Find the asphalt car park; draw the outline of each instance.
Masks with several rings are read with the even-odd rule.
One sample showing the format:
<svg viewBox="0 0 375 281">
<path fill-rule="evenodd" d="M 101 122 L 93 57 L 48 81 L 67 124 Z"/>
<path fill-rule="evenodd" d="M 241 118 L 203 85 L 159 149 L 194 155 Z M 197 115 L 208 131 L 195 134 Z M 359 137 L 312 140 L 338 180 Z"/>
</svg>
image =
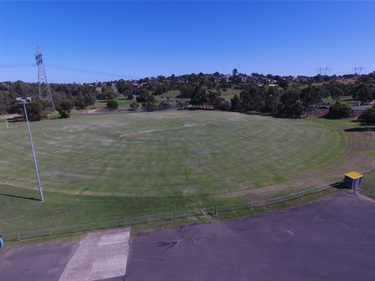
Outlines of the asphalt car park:
<svg viewBox="0 0 375 281">
<path fill-rule="evenodd" d="M 280 280 L 349 280 L 375 280 L 375 202 L 348 192 L 342 192 L 331 197 L 306 205 L 276 212 L 224 222 L 215 222 L 211 224 L 196 224 L 182 226 L 176 229 L 162 230 L 136 237 L 131 243 L 126 281 L 145 280 L 153 281 L 170 280 L 255 280 L 259 281 Z"/>
<path fill-rule="evenodd" d="M 304 280 L 371 281 L 375 279 L 375 202 L 359 194 L 344 191 L 332 196 L 302 206 L 224 222 L 215 221 L 209 224 L 194 224 L 160 230 L 145 234 L 134 234 L 133 239 L 129 239 L 130 229 L 116 229 L 90 233 L 81 241 L 66 243 L 45 243 L 16 247 L 6 247 L 0 253 L 0 281 L 27 280 L 88 280 L 125 281 L 198 280 L 254 280 L 258 281 L 281 280 Z"/>
</svg>

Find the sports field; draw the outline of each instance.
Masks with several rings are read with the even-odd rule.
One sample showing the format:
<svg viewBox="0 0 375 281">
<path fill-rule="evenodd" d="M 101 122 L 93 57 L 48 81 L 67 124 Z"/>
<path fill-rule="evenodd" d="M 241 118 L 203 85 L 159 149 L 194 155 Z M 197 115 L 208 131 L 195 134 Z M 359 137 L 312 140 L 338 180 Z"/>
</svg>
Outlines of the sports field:
<svg viewBox="0 0 375 281">
<path fill-rule="evenodd" d="M 342 179 L 344 173 L 352 170 L 363 171 L 373 167 L 374 132 L 345 132 L 345 128 L 356 126 L 347 121 L 330 121 L 318 119 L 289 120 L 225 112 L 203 111 L 166 111 L 162 112 L 118 114 L 77 117 L 66 119 L 36 122 L 31 125 L 45 199 L 43 203 L 29 198 L 39 198 L 26 123 L 12 123 L 9 128 L 0 128 L 1 165 L 0 170 L 0 228 L 2 232 L 84 223 L 176 209 L 191 209 L 222 204 L 259 201 L 284 193 L 325 185 Z"/>
</svg>

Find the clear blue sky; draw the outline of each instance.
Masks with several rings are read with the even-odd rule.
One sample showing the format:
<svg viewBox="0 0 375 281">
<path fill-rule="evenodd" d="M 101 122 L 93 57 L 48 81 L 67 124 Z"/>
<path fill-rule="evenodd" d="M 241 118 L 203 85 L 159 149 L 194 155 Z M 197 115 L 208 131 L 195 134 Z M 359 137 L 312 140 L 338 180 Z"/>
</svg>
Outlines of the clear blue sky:
<svg viewBox="0 0 375 281">
<path fill-rule="evenodd" d="M 24 1 L 0 1 L 0 81 L 16 81 L 37 82 L 37 70 L 34 57 L 36 46 L 40 46 L 43 55 L 48 81 L 56 83 L 89 82 L 150 77 L 160 75 L 168 76 L 203 72 L 208 73 L 218 72 L 228 74 L 235 68 L 241 73 L 257 73 L 280 75 L 316 75 L 319 67 L 329 67 L 329 75 L 354 73 L 354 67 L 364 67 L 363 73 L 375 71 L 375 1 L 186 1 Z"/>
</svg>

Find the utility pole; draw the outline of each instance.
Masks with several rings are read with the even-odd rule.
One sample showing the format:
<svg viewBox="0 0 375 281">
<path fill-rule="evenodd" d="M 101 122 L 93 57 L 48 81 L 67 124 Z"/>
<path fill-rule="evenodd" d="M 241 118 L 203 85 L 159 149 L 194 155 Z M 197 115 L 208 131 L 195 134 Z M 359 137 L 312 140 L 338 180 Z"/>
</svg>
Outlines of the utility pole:
<svg viewBox="0 0 375 281">
<path fill-rule="evenodd" d="M 35 58 L 37 66 L 38 66 L 38 77 L 39 93 L 39 97 L 40 99 L 48 101 L 51 105 L 51 106 L 50 110 L 55 111 L 55 106 L 54 102 L 49 83 L 47 82 L 47 78 L 45 69 L 42 57 L 42 54 L 40 50 L 39 45 L 36 50 Z"/>
<path fill-rule="evenodd" d="M 35 168 L 36 172 L 36 177 L 39 189 L 39 190 L 41 201 L 44 201 L 44 197 L 42 189 L 42 185 L 40 180 L 37 162 L 35 150 L 34 148 L 32 136 L 29 122 L 27 113 L 26 104 L 27 103 L 31 102 L 31 98 L 29 97 L 25 99 L 21 98 L 17 98 L 16 101 L 21 103 L 23 104 L 24 112 L 27 124 L 30 142 L 32 152 L 34 163 Z"/>
</svg>

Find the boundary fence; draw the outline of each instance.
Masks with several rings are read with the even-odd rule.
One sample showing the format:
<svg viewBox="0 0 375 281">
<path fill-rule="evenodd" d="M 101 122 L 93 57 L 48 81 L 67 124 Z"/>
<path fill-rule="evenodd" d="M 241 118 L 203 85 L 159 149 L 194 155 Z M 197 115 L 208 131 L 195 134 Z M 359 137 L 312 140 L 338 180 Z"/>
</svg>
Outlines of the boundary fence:
<svg viewBox="0 0 375 281">
<path fill-rule="evenodd" d="M 250 204 L 234 205 L 214 206 L 212 207 L 189 210 L 166 212 L 137 216 L 113 220 L 108 220 L 76 225 L 26 231 L 9 233 L 10 234 L 3 233 L 4 240 L 13 241 L 18 241 L 58 236 L 62 235 L 84 233 L 84 232 L 117 227 L 126 227 L 139 224 L 147 224 L 157 222 L 193 217 L 206 216 L 208 215 L 213 216 L 219 213 L 231 212 L 249 209 L 259 208 L 296 199 L 309 195 L 321 192 L 333 187 L 340 187 L 340 181 L 339 183 L 309 189 L 281 196 L 268 199 L 265 204 Z M 375 171 L 375 167 L 368 170 L 363 173 L 365 175 Z"/>
</svg>

